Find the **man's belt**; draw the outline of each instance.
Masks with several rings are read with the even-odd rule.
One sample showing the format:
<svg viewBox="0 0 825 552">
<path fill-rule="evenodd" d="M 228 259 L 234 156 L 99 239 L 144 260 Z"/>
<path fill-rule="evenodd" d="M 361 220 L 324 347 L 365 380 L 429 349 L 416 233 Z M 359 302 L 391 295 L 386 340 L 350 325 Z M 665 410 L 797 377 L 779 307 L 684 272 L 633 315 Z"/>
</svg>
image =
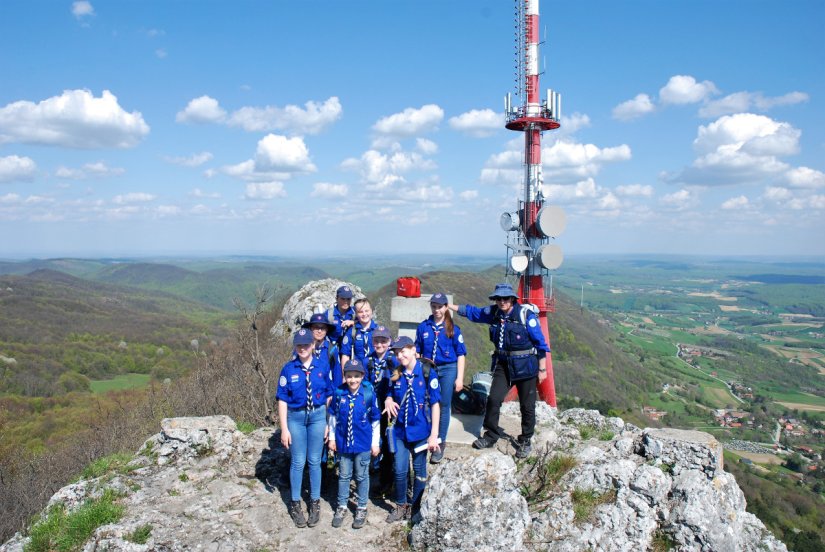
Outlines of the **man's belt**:
<svg viewBox="0 0 825 552">
<path fill-rule="evenodd" d="M 529 355 L 536 354 L 536 348 L 532 348 L 528 349 L 510 351 L 496 350 L 495 355 L 515 357 L 520 356 L 525 356 Z"/>
</svg>

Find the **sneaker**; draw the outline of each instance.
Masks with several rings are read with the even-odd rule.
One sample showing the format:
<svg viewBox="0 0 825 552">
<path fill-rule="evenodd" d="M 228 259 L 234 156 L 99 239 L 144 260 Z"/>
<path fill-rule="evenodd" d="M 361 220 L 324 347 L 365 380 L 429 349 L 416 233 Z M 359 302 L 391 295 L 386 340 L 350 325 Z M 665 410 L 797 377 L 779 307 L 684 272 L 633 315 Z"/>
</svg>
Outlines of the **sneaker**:
<svg viewBox="0 0 825 552">
<path fill-rule="evenodd" d="M 493 447 L 496 443 L 497 440 L 493 438 L 487 434 L 477 439 L 472 443 L 472 447 L 476 449 L 484 449 Z"/>
<path fill-rule="evenodd" d="M 289 513 L 295 525 L 299 528 L 303 528 L 307 526 L 307 522 L 301 507 L 300 501 L 292 501 L 290 504 Z"/>
<path fill-rule="evenodd" d="M 430 464 L 437 464 L 441 462 L 443 458 L 446 445 L 447 444 L 442 442 L 439 446 L 439 449 L 432 453 L 430 459 Z"/>
<path fill-rule="evenodd" d="M 367 508 L 357 508 L 355 514 L 354 519 L 352 523 L 352 529 L 359 529 L 363 527 L 366 522 L 367 512 Z"/>
<path fill-rule="evenodd" d="M 308 519 L 306 523 L 308 527 L 313 527 L 318 524 L 320 517 L 320 498 L 315 500 L 311 500 L 309 510 L 309 514 Z"/>
<path fill-rule="evenodd" d="M 518 447 L 516 451 L 515 456 L 520 459 L 526 458 L 532 451 L 532 448 L 530 440 L 524 440 L 518 439 Z"/>
<path fill-rule="evenodd" d="M 400 504 L 395 507 L 391 513 L 387 516 L 386 521 L 387 523 L 391 523 L 410 519 L 410 504 Z"/>
<path fill-rule="evenodd" d="M 332 527 L 337 528 L 341 527 L 342 524 L 347 511 L 347 508 L 344 506 L 339 506 L 336 510 L 333 517 L 332 522 Z"/>
</svg>

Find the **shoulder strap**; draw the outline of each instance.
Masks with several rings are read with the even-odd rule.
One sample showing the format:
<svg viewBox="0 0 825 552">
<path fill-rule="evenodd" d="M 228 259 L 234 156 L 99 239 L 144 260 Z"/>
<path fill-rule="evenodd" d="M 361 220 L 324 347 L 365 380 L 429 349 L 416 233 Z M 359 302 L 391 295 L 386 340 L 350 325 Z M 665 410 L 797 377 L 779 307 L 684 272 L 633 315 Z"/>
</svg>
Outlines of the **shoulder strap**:
<svg viewBox="0 0 825 552">
<path fill-rule="evenodd" d="M 365 380 L 361 383 L 363 391 L 365 403 L 368 414 L 372 407 L 374 400 L 375 396 L 374 389 L 371 383 Z"/>
<path fill-rule="evenodd" d="M 338 361 L 339 352 L 337 343 L 333 342 L 332 340 L 328 340 L 329 345 L 328 348 L 328 360 L 330 369 L 333 369 Z"/>
</svg>

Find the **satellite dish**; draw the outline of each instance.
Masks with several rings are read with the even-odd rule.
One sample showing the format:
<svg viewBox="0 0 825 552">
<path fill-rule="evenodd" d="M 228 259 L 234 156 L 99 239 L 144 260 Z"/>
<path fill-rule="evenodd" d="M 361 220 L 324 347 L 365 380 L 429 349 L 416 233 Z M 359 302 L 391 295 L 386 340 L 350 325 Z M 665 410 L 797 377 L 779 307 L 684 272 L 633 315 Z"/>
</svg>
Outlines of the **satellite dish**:
<svg viewBox="0 0 825 552">
<path fill-rule="evenodd" d="M 559 206 L 545 205 L 538 211 L 536 224 L 539 230 L 545 237 L 557 237 L 562 234 L 566 226 L 566 216 L 563 210 Z"/>
<path fill-rule="evenodd" d="M 546 269 L 551 270 L 557 269 L 563 263 L 563 253 L 560 247 L 554 244 L 545 244 L 540 247 L 537 253 L 536 257 L 540 266 Z"/>
<path fill-rule="evenodd" d="M 518 212 L 506 212 L 501 215 L 500 220 L 500 224 L 502 229 L 506 232 L 518 230 L 520 226 L 520 218 Z"/>
<path fill-rule="evenodd" d="M 513 271 L 520 273 L 525 271 L 529 263 L 528 257 L 524 255 L 513 255 L 510 259 L 510 265 Z"/>
</svg>

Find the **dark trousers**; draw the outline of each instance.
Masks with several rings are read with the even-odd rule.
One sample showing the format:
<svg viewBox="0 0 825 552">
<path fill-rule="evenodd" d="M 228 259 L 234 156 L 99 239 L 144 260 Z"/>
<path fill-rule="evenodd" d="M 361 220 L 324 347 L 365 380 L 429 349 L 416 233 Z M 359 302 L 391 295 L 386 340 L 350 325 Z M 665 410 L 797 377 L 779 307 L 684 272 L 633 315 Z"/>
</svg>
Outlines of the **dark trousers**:
<svg viewBox="0 0 825 552">
<path fill-rule="evenodd" d="M 490 390 L 486 405 L 486 411 L 483 426 L 489 436 L 496 440 L 504 436 L 504 431 L 499 426 L 500 409 L 503 401 L 510 389 L 515 385 L 518 392 L 521 416 L 521 441 L 527 441 L 533 437 L 535 426 L 535 407 L 537 395 L 537 377 L 511 383 L 508 376 L 507 367 L 501 364 L 497 364 L 494 371 Z"/>
</svg>

